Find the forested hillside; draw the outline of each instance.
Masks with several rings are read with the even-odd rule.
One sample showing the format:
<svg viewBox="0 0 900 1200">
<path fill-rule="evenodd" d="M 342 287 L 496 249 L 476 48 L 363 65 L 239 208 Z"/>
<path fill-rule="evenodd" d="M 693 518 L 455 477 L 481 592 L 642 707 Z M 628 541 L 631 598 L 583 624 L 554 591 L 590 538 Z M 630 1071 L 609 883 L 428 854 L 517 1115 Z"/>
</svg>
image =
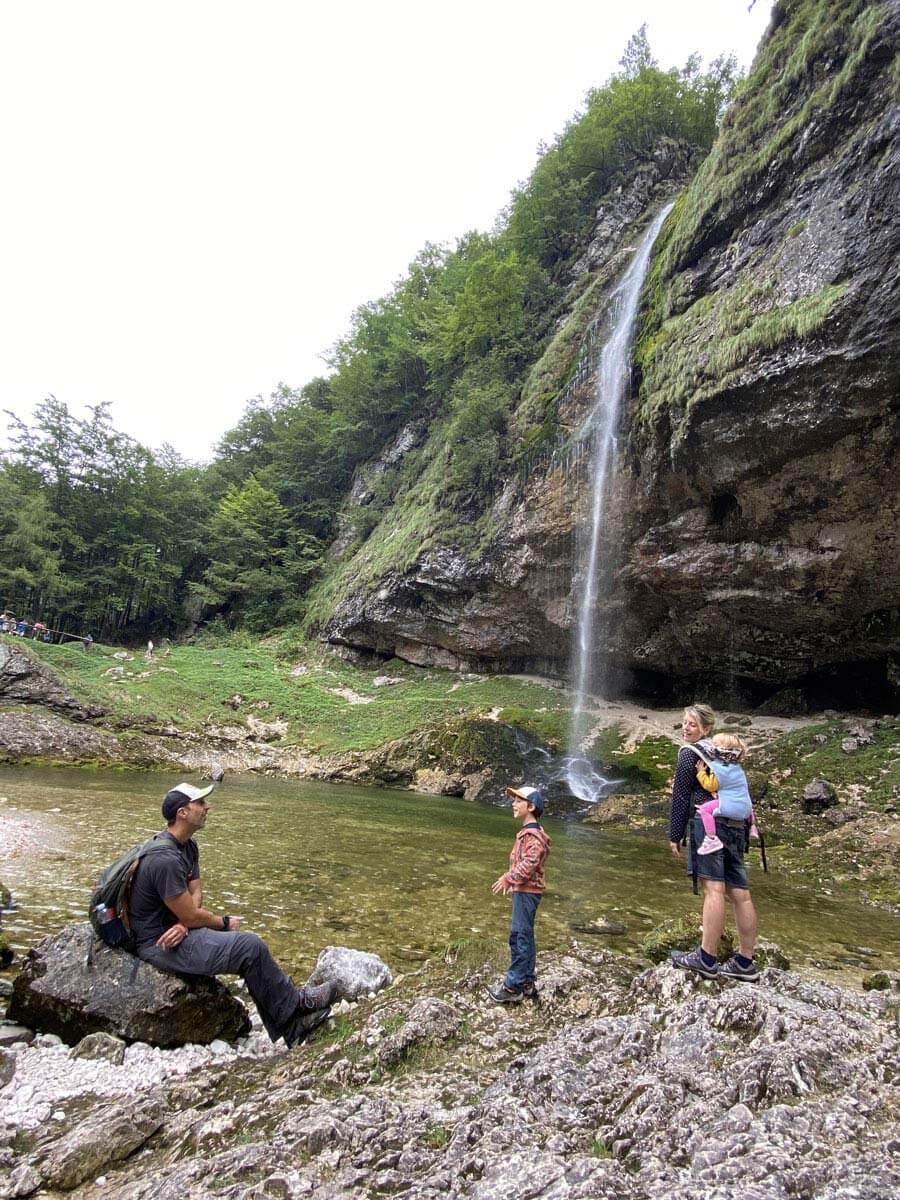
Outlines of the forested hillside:
<svg viewBox="0 0 900 1200">
<path fill-rule="evenodd" d="M 61 398 L 48 397 L 29 424 L 8 413 L 8 445 L 0 465 L 0 506 L 4 551 L 0 565 L 0 602 L 19 616 L 78 633 L 127 640 L 207 626 L 261 631 L 306 619 L 311 626 L 327 618 L 345 570 L 358 577 L 363 560 L 373 580 L 386 566 L 403 567 L 435 536 L 473 548 L 485 534 L 487 502 L 498 480 L 516 469 L 551 432 L 551 402 L 574 370 L 579 338 L 592 316 L 591 274 L 572 270 L 587 242 L 597 205 L 619 174 L 666 137 L 702 156 L 710 146 L 736 77 L 732 59 L 705 68 L 693 57 L 682 70 L 660 70 L 641 29 L 627 46 L 619 72 L 587 96 L 584 107 L 543 153 L 530 179 L 516 188 L 492 232 L 467 231 L 452 247 L 427 244 L 388 294 L 355 310 L 346 335 L 331 350 L 328 375 L 250 402 L 239 424 L 222 438 L 213 463 L 199 468 L 167 448 L 154 452 L 117 431 L 104 405 L 79 419 Z M 349 495 L 355 472 L 408 430 L 404 453 Z M 356 552 L 368 540 L 372 545 L 361 561 Z"/>
</svg>

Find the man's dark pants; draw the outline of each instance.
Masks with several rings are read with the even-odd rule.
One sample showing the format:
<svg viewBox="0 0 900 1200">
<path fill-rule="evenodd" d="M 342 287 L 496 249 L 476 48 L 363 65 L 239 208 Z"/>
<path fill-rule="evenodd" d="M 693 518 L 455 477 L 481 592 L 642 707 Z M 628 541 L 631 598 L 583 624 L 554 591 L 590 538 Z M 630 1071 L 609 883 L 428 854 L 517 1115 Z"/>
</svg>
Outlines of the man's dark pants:
<svg viewBox="0 0 900 1200">
<path fill-rule="evenodd" d="M 187 975 L 210 976 L 221 974 L 237 974 L 244 980 L 270 1038 L 276 1041 L 298 1007 L 298 988 L 276 963 L 264 941 L 256 934 L 245 932 L 228 932 L 201 928 L 189 930 L 184 940 L 174 949 L 166 950 L 152 942 L 138 947 L 137 954 L 141 959 L 166 972 Z"/>
</svg>

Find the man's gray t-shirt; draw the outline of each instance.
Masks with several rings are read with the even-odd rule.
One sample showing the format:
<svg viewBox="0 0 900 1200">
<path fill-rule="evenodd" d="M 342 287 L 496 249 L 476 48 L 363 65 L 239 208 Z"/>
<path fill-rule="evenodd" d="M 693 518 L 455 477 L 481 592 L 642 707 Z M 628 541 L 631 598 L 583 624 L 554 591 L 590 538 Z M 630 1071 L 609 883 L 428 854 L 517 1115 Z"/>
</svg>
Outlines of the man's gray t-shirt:
<svg viewBox="0 0 900 1200">
<path fill-rule="evenodd" d="M 164 901 L 187 892 L 189 882 L 200 878 L 199 867 L 199 849 L 193 837 L 181 845 L 168 831 L 163 831 L 158 838 L 170 845 L 165 849 L 152 851 L 141 859 L 133 884 L 128 907 L 132 930 L 138 945 L 156 941 L 165 931 L 178 921 Z"/>
</svg>

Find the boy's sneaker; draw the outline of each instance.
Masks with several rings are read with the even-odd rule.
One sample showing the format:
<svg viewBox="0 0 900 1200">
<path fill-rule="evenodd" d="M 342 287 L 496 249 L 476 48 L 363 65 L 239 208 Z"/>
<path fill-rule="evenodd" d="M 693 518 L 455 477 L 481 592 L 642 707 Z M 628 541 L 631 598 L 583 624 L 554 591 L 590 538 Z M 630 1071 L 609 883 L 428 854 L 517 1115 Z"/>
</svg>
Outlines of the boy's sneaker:
<svg viewBox="0 0 900 1200">
<path fill-rule="evenodd" d="M 505 984 L 501 983 L 493 986 L 488 986 L 486 989 L 489 995 L 495 1002 L 504 1004 L 521 1002 L 524 998 L 524 994 L 522 990 L 508 988 Z"/>
<path fill-rule="evenodd" d="M 719 974 L 724 977 L 748 981 L 755 981 L 759 979 L 760 973 L 755 963 L 751 960 L 750 965 L 745 967 L 733 956 L 719 968 Z"/>
<path fill-rule="evenodd" d="M 697 855 L 707 855 L 723 849 L 723 843 L 717 836 L 706 835 L 703 841 L 697 849 Z"/>
<path fill-rule="evenodd" d="M 710 966 L 703 959 L 700 946 L 688 952 L 676 950 L 671 952 L 671 959 L 675 967 L 695 972 L 708 979 L 718 978 L 719 966 L 717 962 Z"/>
</svg>

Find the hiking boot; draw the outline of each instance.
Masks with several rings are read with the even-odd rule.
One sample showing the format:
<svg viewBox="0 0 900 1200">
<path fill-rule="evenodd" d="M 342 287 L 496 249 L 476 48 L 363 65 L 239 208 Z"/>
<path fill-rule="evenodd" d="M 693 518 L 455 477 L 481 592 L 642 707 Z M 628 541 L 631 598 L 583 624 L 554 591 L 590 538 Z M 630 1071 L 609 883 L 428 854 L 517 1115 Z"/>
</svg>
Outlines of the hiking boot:
<svg viewBox="0 0 900 1200">
<path fill-rule="evenodd" d="M 728 961 L 720 966 L 719 973 L 723 977 L 747 981 L 755 981 L 759 979 L 759 971 L 755 963 L 751 960 L 750 965 L 746 967 L 739 963 L 736 956 L 732 956 Z"/>
<path fill-rule="evenodd" d="M 298 1003 L 297 1012 L 310 1012 L 330 1008 L 337 996 L 338 988 L 337 984 L 334 980 L 318 986 L 305 986 L 298 989 Z"/>
<path fill-rule="evenodd" d="M 697 849 L 697 855 L 707 855 L 723 849 L 723 843 L 716 835 L 706 835 L 703 841 Z"/>
<path fill-rule="evenodd" d="M 525 999 L 534 1000 L 538 1000 L 538 991 L 534 982 L 535 981 L 528 981 L 522 985 L 522 994 Z"/>
<path fill-rule="evenodd" d="M 521 1002 L 524 997 L 523 991 L 516 989 L 510 989 L 506 985 L 501 983 L 492 987 L 490 986 L 486 987 L 487 993 L 495 1002 L 504 1004 Z"/>
<path fill-rule="evenodd" d="M 330 1008 L 322 1008 L 311 1012 L 298 1008 L 281 1035 L 288 1047 L 292 1048 L 305 1040 L 316 1028 L 327 1020 L 330 1014 Z"/>
<path fill-rule="evenodd" d="M 700 947 L 697 947 L 689 952 L 676 950 L 671 952 L 671 959 L 675 967 L 695 972 L 708 979 L 713 979 L 717 977 L 719 972 L 719 965 L 716 961 L 711 967 L 706 964 L 702 957 Z"/>
</svg>

